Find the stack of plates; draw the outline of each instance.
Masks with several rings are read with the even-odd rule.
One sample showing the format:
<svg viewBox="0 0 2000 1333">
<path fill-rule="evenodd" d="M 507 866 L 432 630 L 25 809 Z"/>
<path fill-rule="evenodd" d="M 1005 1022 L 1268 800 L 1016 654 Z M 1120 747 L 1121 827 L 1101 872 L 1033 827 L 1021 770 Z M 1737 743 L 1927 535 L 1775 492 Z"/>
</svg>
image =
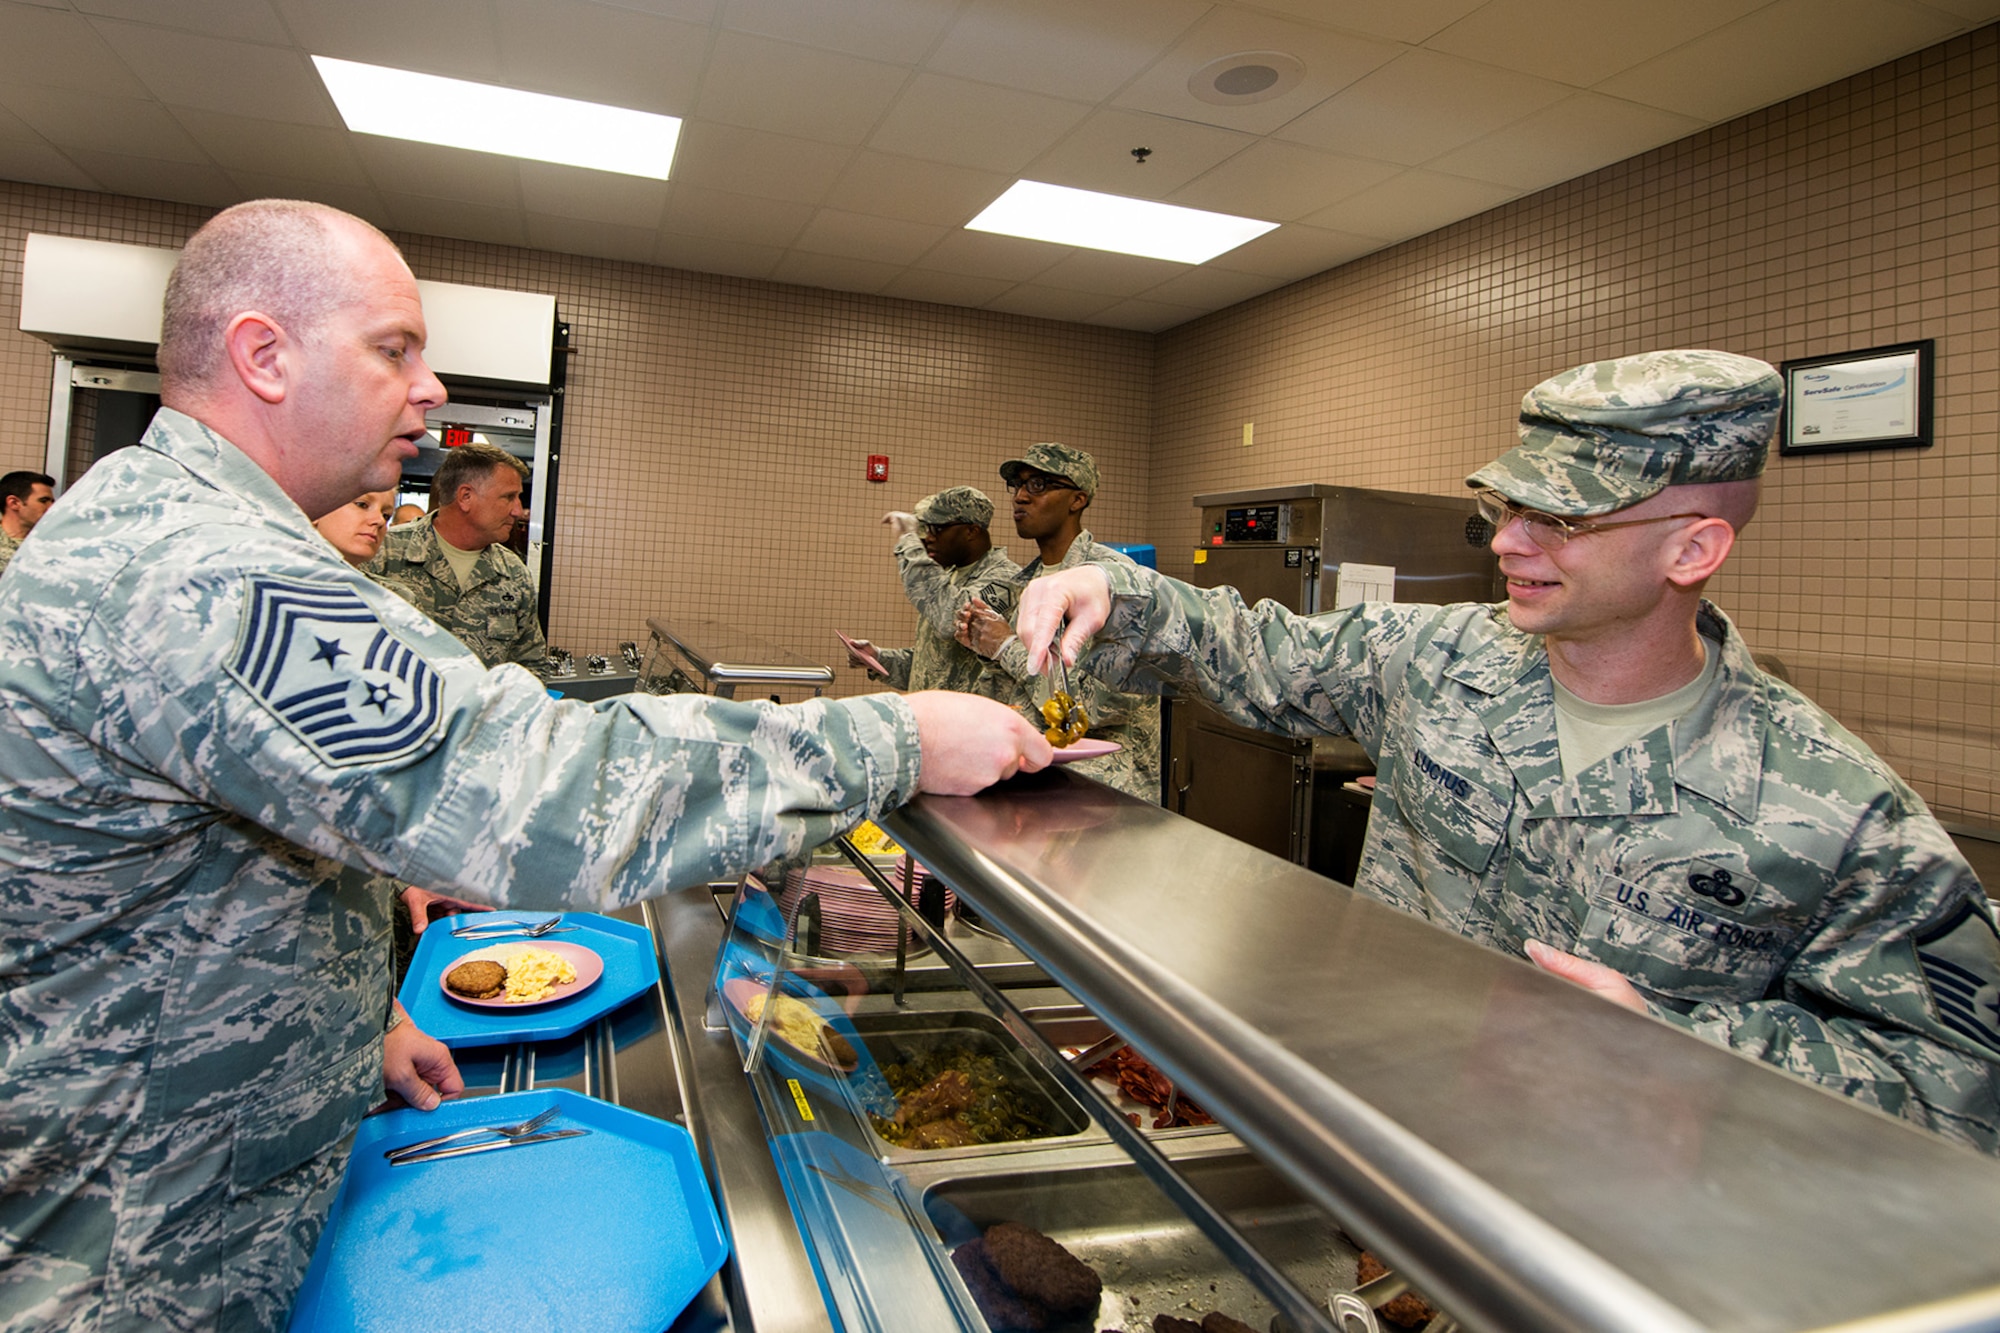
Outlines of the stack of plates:
<svg viewBox="0 0 2000 1333">
<path fill-rule="evenodd" d="M 796 940 L 795 923 L 799 907 L 808 892 L 819 895 L 821 926 L 818 954 L 893 954 L 897 948 L 898 914 L 864 878 L 860 871 L 848 866 L 818 865 L 790 871 L 777 898 L 789 933 Z M 910 889 L 912 906 L 918 904 L 927 874 L 921 866 L 916 866 Z M 886 876 L 899 890 L 903 884 L 904 858 L 898 858 L 892 867 L 884 867 Z M 945 910 L 949 913 L 955 896 L 945 890 Z M 912 948 L 922 945 L 913 933 L 909 942 Z"/>
</svg>

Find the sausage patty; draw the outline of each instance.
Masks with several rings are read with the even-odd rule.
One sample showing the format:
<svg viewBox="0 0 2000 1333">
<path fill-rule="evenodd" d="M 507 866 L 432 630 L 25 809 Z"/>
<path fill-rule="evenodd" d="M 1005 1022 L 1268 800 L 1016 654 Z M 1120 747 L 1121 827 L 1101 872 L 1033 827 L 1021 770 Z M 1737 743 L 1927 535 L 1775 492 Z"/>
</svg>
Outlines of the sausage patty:
<svg viewBox="0 0 2000 1333">
<path fill-rule="evenodd" d="M 458 964 L 445 975 L 445 986 L 455 994 L 474 999 L 488 999 L 498 995 L 504 988 L 507 976 L 506 968 L 500 963 L 489 960 L 473 960 Z"/>
</svg>

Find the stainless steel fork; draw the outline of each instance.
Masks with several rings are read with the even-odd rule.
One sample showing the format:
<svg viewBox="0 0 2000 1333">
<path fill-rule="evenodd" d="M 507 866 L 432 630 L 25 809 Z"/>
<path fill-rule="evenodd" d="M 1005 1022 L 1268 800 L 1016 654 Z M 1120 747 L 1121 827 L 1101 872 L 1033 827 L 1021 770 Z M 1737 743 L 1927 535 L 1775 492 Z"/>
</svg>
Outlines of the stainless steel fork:
<svg viewBox="0 0 2000 1333">
<path fill-rule="evenodd" d="M 478 1127 L 387 1150 L 383 1155 L 392 1161 L 462 1139 L 492 1134 L 506 1140 L 534 1133 L 552 1121 L 559 1114 L 560 1106 L 551 1106 L 529 1120 L 513 1125 Z"/>
</svg>

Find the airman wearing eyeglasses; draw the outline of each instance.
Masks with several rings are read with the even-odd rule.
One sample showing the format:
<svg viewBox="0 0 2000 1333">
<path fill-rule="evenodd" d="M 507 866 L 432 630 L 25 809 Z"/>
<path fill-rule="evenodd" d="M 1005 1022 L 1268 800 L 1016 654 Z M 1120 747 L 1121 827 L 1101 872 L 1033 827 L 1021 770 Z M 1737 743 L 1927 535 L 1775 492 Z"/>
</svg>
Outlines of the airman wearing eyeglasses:
<svg viewBox="0 0 2000 1333">
<path fill-rule="evenodd" d="M 1123 553 L 1097 543 L 1082 521 L 1100 483 L 1095 458 L 1084 449 L 1046 441 L 1030 446 L 1021 457 L 1004 462 L 998 471 L 1011 497 L 1017 535 L 1036 542 L 1040 559 L 1015 575 L 1016 594 L 1038 577 L 1084 565 L 1130 565 Z M 1157 699 L 1113 689 L 1086 673 L 1071 673 L 1067 690 L 1089 718 L 1089 736 L 1119 744 L 1118 752 L 1076 763 L 1075 769 L 1124 792 L 1158 803 L 1160 799 L 1160 711 Z M 1027 668 L 1026 654 L 1005 612 L 976 601 L 959 613 L 958 640 L 991 662 L 988 686 L 981 691 L 999 699 L 1010 685 L 1025 698 L 1030 718 L 1039 722 L 1039 707 L 1054 687 Z"/>
<path fill-rule="evenodd" d="M 1019 691 L 1011 682 L 989 678 L 984 661 L 954 639 L 958 613 L 974 599 L 1012 611 L 1015 599 L 1012 579 L 1019 567 L 1005 550 L 993 546 L 988 529 L 994 512 L 993 502 L 977 488 L 958 485 L 924 498 L 912 512 L 890 512 L 882 520 L 895 537 L 894 551 L 906 596 L 920 615 L 913 647 L 882 650 L 861 639 L 850 652 L 850 662 L 900 690 L 946 689 L 977 693 L 998 691 L 1002 702 L 1017 703 Z M 861 654 L 871 650 L 887 672 L 875 673 Z"/>
<path fill-rule="evenodd" d="M 1231 588 L 1196 589 L 1137 567 L 1067 572 L 1031 586 L 1015 619 L 1030 662 L 1039 666 L 1066 615 L 1065 654 L 1109 681 L 1178 684 L 1243 723 L 1293 735 L 1351 734 L 1375 757 L 1379 774 L 1356 889 L 1583 985 L 1606 998 L 1987 1152 L 2000 1151 L 2000 943 L 1976 877 L 1918 795 L 1870 750 L 1800 692 L 1758 669 L 1738 630 L 1701 594 L 1750 520 L 1781 405 L 1782 379 L 1764 362 L 1717 351 L 1667 351 L 1585 365 L 1538 384 L 1522 401 L 1519 445 L 1468 479 L 1489 521 L 1508 597 L 1499 605 L 1365 605 L 1306 619 L 1267 601 L 1249 609 Z"/>
</svg>

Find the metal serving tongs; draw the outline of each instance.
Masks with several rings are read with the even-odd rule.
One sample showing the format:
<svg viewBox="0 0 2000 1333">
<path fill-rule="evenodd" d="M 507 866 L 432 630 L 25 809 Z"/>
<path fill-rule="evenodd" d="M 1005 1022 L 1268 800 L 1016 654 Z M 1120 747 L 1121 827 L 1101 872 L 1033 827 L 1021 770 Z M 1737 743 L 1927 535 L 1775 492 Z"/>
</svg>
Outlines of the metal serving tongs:
<svg viewBox="0 0 2000 1333">
<path fill-rule="evenodd" d="M 1059 621 L 1048 651 L 1053 670 L 1060 683 L 1050 702 L 1057 703 L 1057 712 L 1053 717 L 1045 704 L 1042 717 L 1050 731 L 1060 731 L 1066 738 L 1058 743 L 1053 736 L 1047 738 L 1059 746 L 1081 738 L 1087 728 L 1089 719 L 1072 694 L 1066 666 L 1061 654 L 1061 644 L 1066 622 L 1066 618 Z"/>
</svg>

